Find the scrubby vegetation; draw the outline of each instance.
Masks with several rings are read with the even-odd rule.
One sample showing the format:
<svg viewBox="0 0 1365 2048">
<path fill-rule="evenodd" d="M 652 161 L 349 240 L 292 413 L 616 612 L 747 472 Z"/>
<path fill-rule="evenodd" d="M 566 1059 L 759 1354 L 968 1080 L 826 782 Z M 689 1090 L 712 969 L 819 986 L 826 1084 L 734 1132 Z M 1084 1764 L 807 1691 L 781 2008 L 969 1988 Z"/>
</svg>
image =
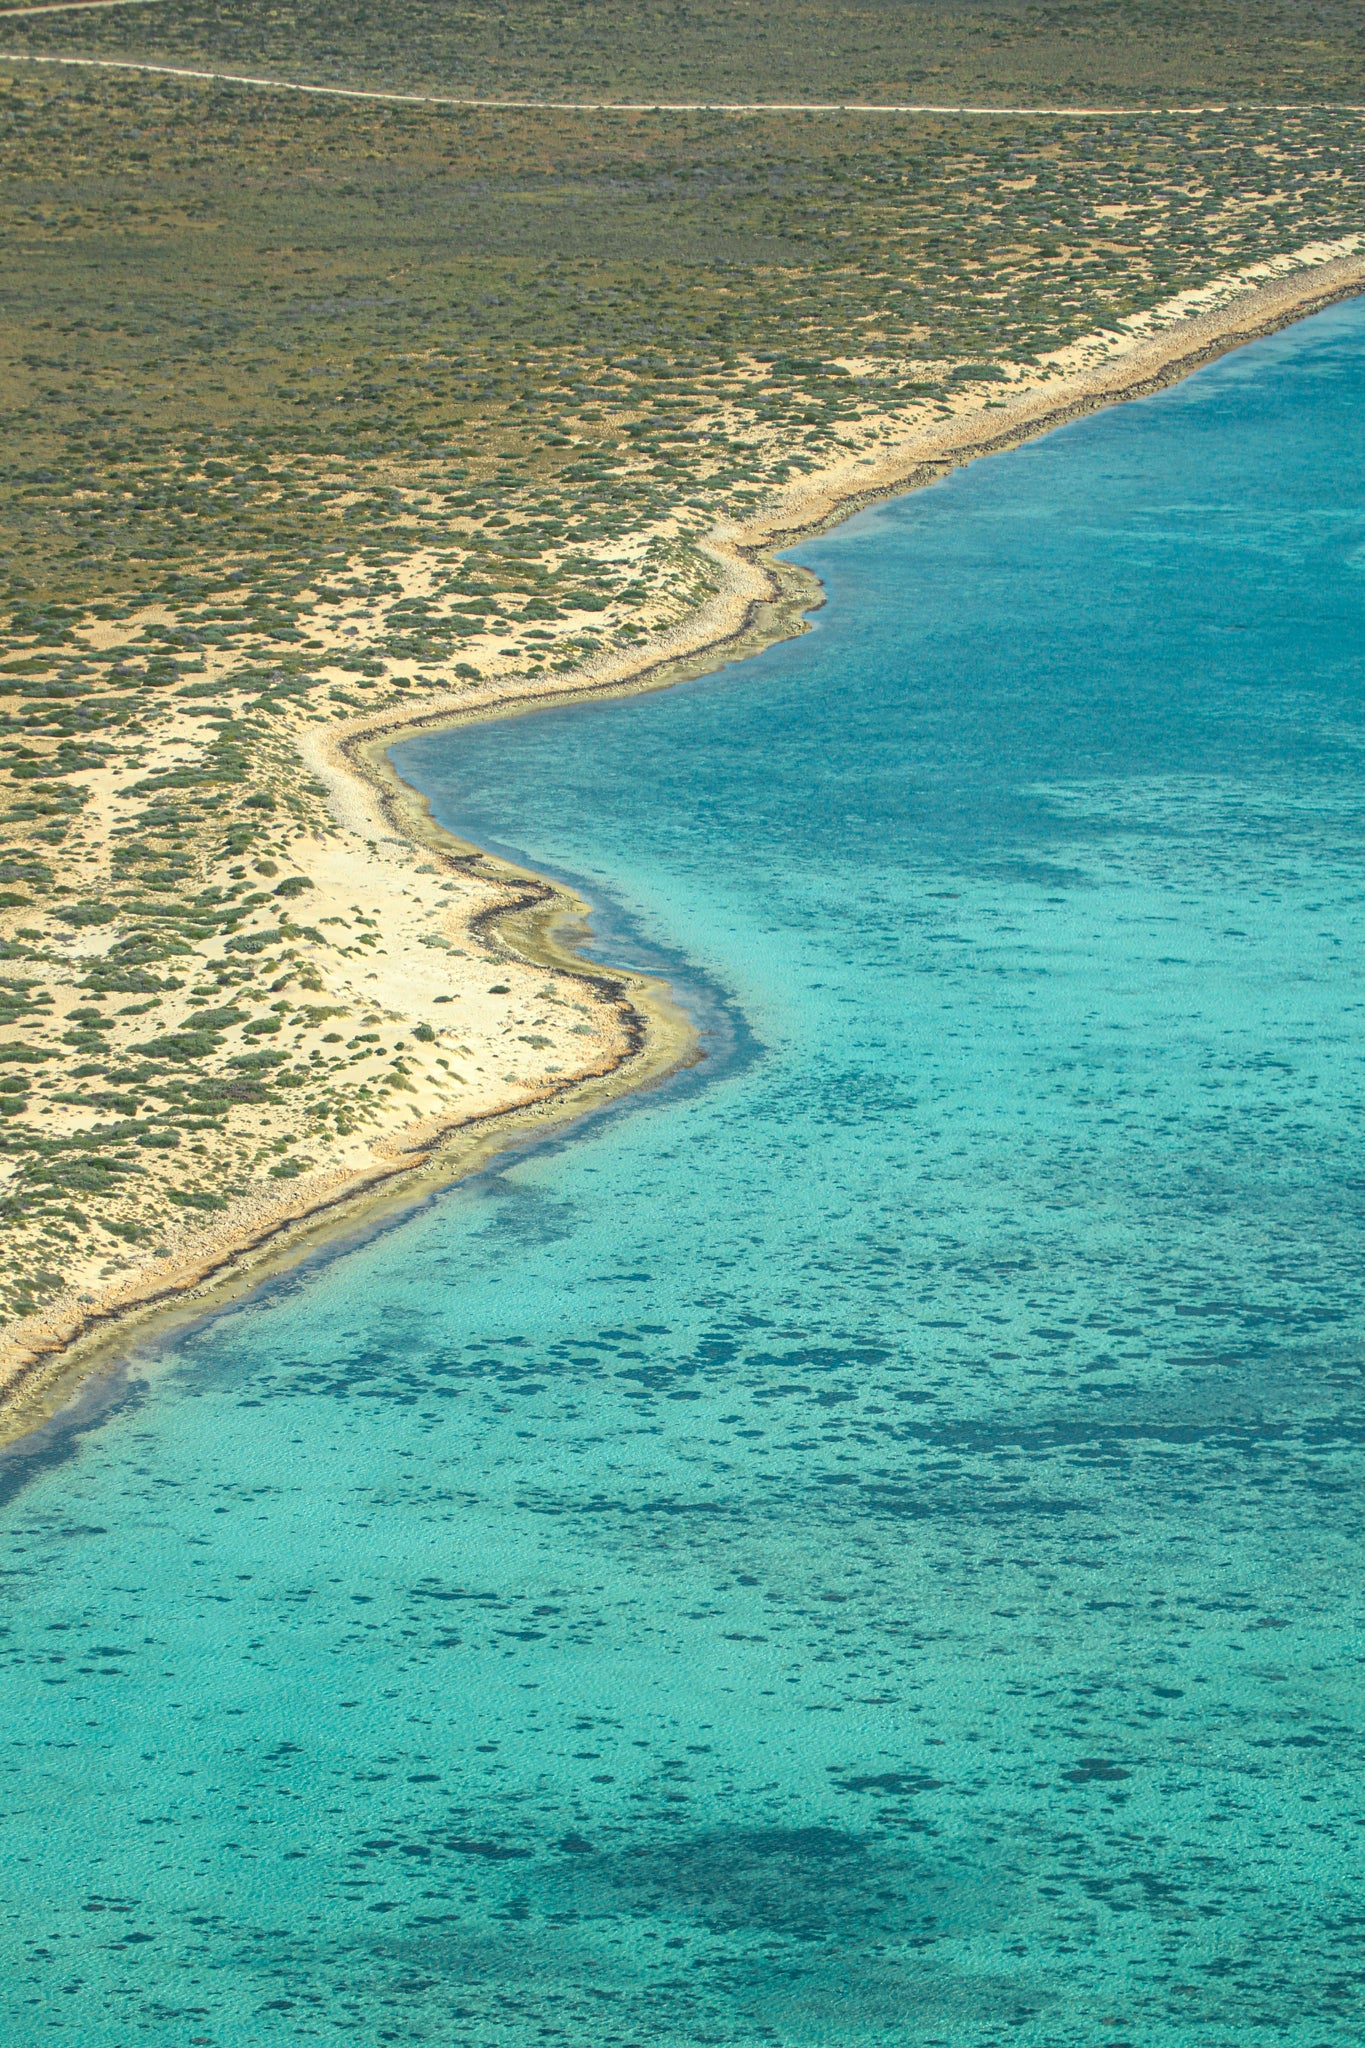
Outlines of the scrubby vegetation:
<svg viewBox="0 0 1365 2048">
<path fill-rule="evenodd" d="M 1361 99 L 1365 81 L 1365 7 L 1353 0 L 993 0 L 756 0 L 447 0 L 177 0 L 170 6 L 6 23 L 7 34 L 35 47 L 115 54 L 159 54 L 177 62 L 278 69 L 319 81 L 502 96 L 704 99 L 920 99 L 1186 102 L 1203 97 L 1308 101 Z"/>
<path fill-rule="evenodd" d="M 298 759 L 300 731 L 507 675 L 556 675 L 679 617 L 710 588 L 699 536 L 799 473 L 1173 293 L 1307 241 L 1365 229 L 1365 149 L 1356 115 L 1307 103 L 1363 91 L 1359 11 L 1237 6 L 1153 8 L 860 6 L 737 7 L 213 6 L 170 0 L 147 8 L 6 21 L 7 48 L 193 60 L 372 84 L 558 96 L 1038 96 L 1297 102 L 1091 119 L 569 114 L 394 106 L 0 62 L 7 293 L 0 315 L 0 615 L 7 629 L 0 669 L 0 1217 L 7 1237 L 0 1306 L 20 1314 L 53 1298 L 73 1247 L 101 1246 L 113 1271 L 182 1220 L 304 1171 L 408 1084 L 413 1046 L 397 1052 L 329 993 L 334 962 L 380 942 L 359 904 L 332 925 L 309 915 L 309 852 L 329 830 L 321 792 Z M 430 1021 L 410 1035 L 435 1062 Z"/>
</svg>

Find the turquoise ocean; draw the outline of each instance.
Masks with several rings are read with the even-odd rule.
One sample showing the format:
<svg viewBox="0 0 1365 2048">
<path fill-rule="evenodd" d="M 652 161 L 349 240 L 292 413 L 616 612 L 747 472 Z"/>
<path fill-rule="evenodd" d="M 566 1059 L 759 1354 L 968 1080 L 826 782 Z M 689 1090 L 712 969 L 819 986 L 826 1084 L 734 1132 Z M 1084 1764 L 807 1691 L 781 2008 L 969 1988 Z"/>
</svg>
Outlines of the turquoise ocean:
<svg viewBox="0 0 1365 2048">
<path fill-rule="evenodd" d="M 266 2048 L 296 2042 L 759 2048 L 1347 2048 L 1365 2033 L 1365 303 L 1349 304 L 1225 359 L 1161 395 L 1093 417 L 878 509 L 795 551 L 829 591 L 808 635 L 672 692 L 551 712 L 407 743 L 396 758 L 454 830 L 574 881 L 592 902 L 601 954 L 659 966 L 696 1011 L 709 1057 L 690 1073 L 419 1207 L 130 1359 L 100 1394 L 7 1458 L 0 1562 L 0 2036 L 8 2048 Z"/>
</svg>

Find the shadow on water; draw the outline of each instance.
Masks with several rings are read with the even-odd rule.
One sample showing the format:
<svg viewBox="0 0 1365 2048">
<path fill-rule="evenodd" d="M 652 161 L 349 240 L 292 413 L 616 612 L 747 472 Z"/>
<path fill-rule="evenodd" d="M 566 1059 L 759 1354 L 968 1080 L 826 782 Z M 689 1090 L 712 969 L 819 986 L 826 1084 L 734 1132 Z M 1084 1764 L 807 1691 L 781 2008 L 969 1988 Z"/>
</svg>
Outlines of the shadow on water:
<svg viewBox="0 0 1365 2048">
<path fill-rule="evenodd" d="M 349 1860 L 357 1870 L 423 1869 L 436 1909 L 386 1927 L 372 1945 L 378 1966 L 419 1958 L 425 1981 L 443 1979 L 480 2007 L 546 1992 L 570 2010 L 579 1999 L 610 2001 L 611 2040 L 723 2040 L 738 2022 L 744 2037 L 798 2042 L 844 2040 L 847 2028 L 886 2028 L 895 2040 L 909 2014 L 926 2024 L 966 2004 L 980 2020 L 1020 2021 L 1052 2002 L 1047 1986 L 1026 1974 L 1006 1982 L 985 1972 L 967 1980 L 934 1952 L 1007 1921 L 1020 1882 L 989 1844 L 940 1846 L 935 1824 L 890 1810 L 870 1825 L 759 1826 L 680 1830 L 624 1845 L 572 1833 L 556 1841 L 469 1838 L 454 1825 L 409 1835 L 397 1830 L 356 1843 Z M 602 1982 L 602 1932 L 622 1928 L 649 1931 L 614 1945 L 610 1990 Z M 527 1893 L 534 1887 L 538 1912 L 527 1913 Z"/>
</svg>

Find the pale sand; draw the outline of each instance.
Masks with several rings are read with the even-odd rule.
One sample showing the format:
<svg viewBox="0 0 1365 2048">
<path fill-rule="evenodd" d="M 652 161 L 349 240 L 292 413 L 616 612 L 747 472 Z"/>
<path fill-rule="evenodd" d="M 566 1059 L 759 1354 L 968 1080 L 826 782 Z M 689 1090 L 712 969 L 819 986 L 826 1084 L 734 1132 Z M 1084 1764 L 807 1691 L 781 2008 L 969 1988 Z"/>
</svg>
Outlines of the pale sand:
<svg viewBox="0 0 1365 2048">
<path fill-rule="evenodd" d="M 592 1042 L 566 1075 L 562 1035 L 536 1071 L 509 1082 L 490 1076 L 453 1113 L 449 1097 L 413 1102 L 407 1122 L 338 1149 L 317 1172 L 206 1220 L 195 1216 L 166 1256 L 12 1329 L 0 1353 L 0 1437 L 18 1436 L 48 1417 L 150 1317 L 195 1313 L 374 1211 L 471 1172 L 502 1149 L 580 1117 L 619 1094 L 660 1079 L 698 1056 L 693 1029 L 658 982 L 588 964 L 569 945 L 586 909 L 570 892 L 460 844 L 432 822 L 424 798 L 399 781 L 385 750 L 406 733 L 508 715 L 582 697 L 635 693 L 710 671 L 806 628 L 804 615 L 822 599 L 816 579 L 773 553 L 838 521 L 862 505 L 908 490 L 1100 407 L 1157 390 L 1234 347 L 1365 289 L 1364 237 L 1311 247 L 1227 279 L 1061 350 L 1007 382 L 963 391 L 950 417 L 900 428 L 888 417 L 880 448 L 829 463 L 772 499 L 749 520 L 717 527 L 707 546 L 719 579 L 715 594 L 683 622 L 632 649 L 597 659 L 566 678 L 513 678 L 427 697 L 388 718 L 297 733 L 306 768 L 326 784 L 339 831 L 320 849 L 314 870 L 335 900 L 368 902 L 386 918 L 443 920 L 442 987 L 478 1001 L 493 965 L 525 999 L 548 972 L 592 996 Z M 420 965 L 398 928 L 363 997 L 406 1017 L 422 1014 Z M 454 900 L 431 897 L 431 876 L 459 879 Z"/>
</svg>

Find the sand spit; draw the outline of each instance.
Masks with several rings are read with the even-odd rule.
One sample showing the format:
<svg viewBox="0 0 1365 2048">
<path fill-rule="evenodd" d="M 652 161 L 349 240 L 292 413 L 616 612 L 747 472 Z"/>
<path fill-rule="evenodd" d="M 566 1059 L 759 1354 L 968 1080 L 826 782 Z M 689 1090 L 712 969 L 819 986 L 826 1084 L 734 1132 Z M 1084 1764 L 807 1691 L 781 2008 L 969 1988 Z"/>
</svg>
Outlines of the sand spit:
<svg viewBox="0 0 1365 2048">
<path fill-rule="evenodd" d="M 410 935 L 440 950 L 441 990 L 429 1002 L 468 998 L 469 1036 L 480 1045 L 480 1012 L 491 970 L 509 983 L 512 1002 L 558 1002 L 587 1021 L 522 1039 L 516 1075 L 472 1069 L 470 1090 L 457 1105 L 437 1077 L 384 1129 L 340 1146 L 312 1172 L 187 1225 L 160 1254 L 11 1327 L 0 1346 L 0 1441 L 21 1435 L 46 1419 L 151 1319 L 194 1314 L 372 1214 L 476 1169 L 501 1150 L 582 1117 L 621 1093 L 655 1082 L 698 1057 L 694 1030 L 659 982 L 591 964 L 572 950 L 587 909 L 571 892 L 451 838 L 389 764 L 386 750 L 402 736 L 595 696 L 636 693 L 709 672 L 801 630 L 822 595 L 814 577 L 775 554 L 868 504 L 936 480 L 955 468 L 1113 403 L 1155 392 L 1229 350 L 1365 290 L 1365 237 L 1315 244 L 1194 291 L 964 393 L 934 421 L 886 419 L 876 449 L 863 445 L 773 497 L 749 520 L 718 525 L 707 542 L 718 588 L 690 617 L 650 641 L 585 664 L 569 677 L 520 677 L 411 700 L 399 711 L 296 734 L 303 770 L 326 787 L 336 828 L 314 863 L 320 886 L 396 922 L 379 971 L 367 962 L 364 1000 L 425 1018 Z"/>
<path fill-rule="evenodd" d="M 398 1027 L 469 1056 L 457 1067 L 458 1092 L 432 1068 L 416 1075 L 379 1126 L 354 1133 L 314 1170 L 271 1188 L 267 1182 L 216 1214 L 192 1216 L 156 1256 L 10 1327 L 0 1345 L 0 1443 L 36 1428 L 124 1343 L 132 1325 L 203 1308 L 295 1257 L 326 1234 L 355 1229 L 376 1210 L 478 1169 L 495 1154 L 592 1112 L 627 1088 L 645 1087 L 697 1059 L 696 1032 L 663 985 L 643 975 L 606 969 L 574 953 L 588 908 L 572 891 L 455 841 L 430 819 L 424 800 L 396 778 L 383 753 L 359 741 L 323 747 L 307 729 L 297 735 L 304 765 L 333 792 L 338 831 L 312 850 L 313 903 L 362 903 L 387 938 L 332 971 L 347 980 L 327 991 L 405 1022 Z"/>
</svg>

